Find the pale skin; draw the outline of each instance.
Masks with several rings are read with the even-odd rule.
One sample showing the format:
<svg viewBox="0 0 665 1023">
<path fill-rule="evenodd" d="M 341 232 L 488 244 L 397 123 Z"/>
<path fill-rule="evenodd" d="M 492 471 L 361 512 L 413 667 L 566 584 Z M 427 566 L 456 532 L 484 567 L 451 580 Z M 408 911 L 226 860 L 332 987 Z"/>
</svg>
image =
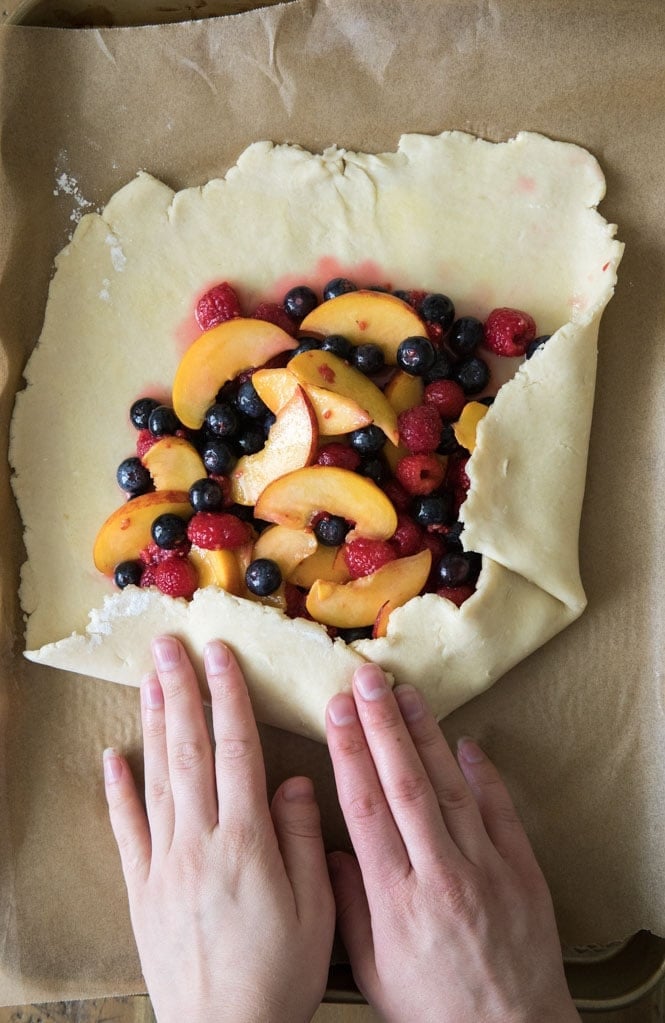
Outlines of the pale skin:
<svg viewBox="0 0 665 1023">
<path fill-rule="evenodd" d="M 352 693 L 335 696 L 327 710 L 328 740 L 339 796 L 356 855 L 333 852 L 326 861 L 313 785 L 307 778 L 288 779 L 268 802 L 261 747 L 243 677 L 231 652 L 222 643 L 209 644 L 204 656 L 211 695 L 216 752 L 211 747 L 195 674 L 180 644 L 165 636 L 153 646 L 156 669 L 142 684 L 146 811 L 125 759 L 113 749 L 105 752 L 105 781 L 112 827 L 118 844 L 142 968 L 159 1023 L 203 1018 L 214 1023 L 298 1023 L 311 1019 L 324 993 L 336 913 L 357 983 L 372 1006 L 387 1023 L 565 1023 L 579 1020 L 566 987 L 549 891 L 505 787 L 492 763 L 471 739 L 461 740 L 456 760 L 417 691 L 404 685 L 391 692 L 380 669 L 366 664 L 355 673 Z"/>
</svg>

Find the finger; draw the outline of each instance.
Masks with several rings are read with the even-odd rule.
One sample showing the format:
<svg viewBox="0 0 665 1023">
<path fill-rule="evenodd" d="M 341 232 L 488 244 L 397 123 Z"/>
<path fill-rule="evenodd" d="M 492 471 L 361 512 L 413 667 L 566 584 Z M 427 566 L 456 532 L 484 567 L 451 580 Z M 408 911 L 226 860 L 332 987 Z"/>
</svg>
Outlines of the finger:
<svg viewBox="0 0 665 1023">
<path fill-rule="evenodd" d="M 354 689 L 359 714 L 380 782 L 411 861 L 416 871 L 439 867 L 443 859 L 451 865 L 460 866 L 462 861 L 460 851 L 447 829 L 433 785 L 412 741 L 396 700 L 381 669 L 377 665 L 368 663 L 357 670 L 354 676 Z M 458 798 L 457 790 L 442 793 L 445 798 Z M 470 804 L 474 799 L 464 784 Z"/>
<path fill-rule="evenodd" d="M 410 860 L 385 796 L 358 715 L 354 699 L 349 693 L 339 693 L 328 703 L 326 719 L 328 744 L 333 766 L 339 801 L 365 882 L 368 893 L 377 892 L 407 877 L 411 868 Z"/>
<path fill-rule="evenodd" d="M 431 782 L 439 808 L 449 834 L 466 858 L 478 865 L 487 862 L 494 854 L 477 802 L 434 716 L 420 693 L 413 686 L 402 685 L 395 687 L 394 694 L 418 755 Z"/>
<path fill-rule="evenodd" d="M 137 792 L 134 780 L 126 760 L 118 754 L 116 750 L 109 748 L 104 751 L 103 758 L 105 789 L 111 825 L 119 852 L 125 881 L 130 895 L 137 884 L 145 880 L 149 871 L 151 854 L 151 845 L 147 819 Z"/>
<path fill-rule="evenodd" d="M 366 997 L 377 980 L 370 912 L 358 861 L 348 853 L 336 852 L 328 855 L 328 864 L 336 908 L 338 930 L 349 957 L 356 983 Z"/>
<path fill-rule="evenodd" d="M 166 741 L 170 781 L 175 811 L 175 832 L 182 831 L 186 833 L 211 830 L 217 822 L 217 802 L 214 784 L 214 774 L 212 750 L 197 679 L 192 666 L 181 644 L 172 637 L 163 636 L 152 643 L 154 659 L 165 702 Z"/>
<path fill-rule="evenodd" d="M 141 707 L 144 748 L 144 779 L 146 808 L 150 829 L 153 858 L 161 858 L 171 846 L 174 828 L 175 814 L 169 774 L 166 738 L 164 695 L 158 678 L 154 672 L 145 677 L 141 686 Z"/>
<path fill-rule="evenodd" d="M 270 820 L 268 808 L 264 761 L 257 728 L 244 677 L 232 652 L 221 642 L 215 641 L 207 645 L 204 652 L 207 679 L 211 695 L 214 734 L 216 743 L 215 764 L 219 808 L 218 817 L 220 824 L 227 826 L 269 824 Z"/>
<path fill-rule="evenodd" d="M 489 837 L 500 855 L 520 874 L 525 877 L 540 876 L 541 872 L 530 843 L 508 791 L 496 767 L 479 746 L 471 738 L 463 737 L 458 741 L 458 755 L 460 766 L 475 797 Z"/>
<path fill-rule="evenodd" d="M 332 943 L 334 916 L 333 901 L 322 835 L 319 808 L 315 799 L 312 782 L 303 776 L 287 779 L 277 790 L 272 801 L 271 810 L 279 846 L 286 871 L 294 893 L 298 915 L 301 920 L 320 918 L 323 926 L 327 924 Z"/>
</svg>

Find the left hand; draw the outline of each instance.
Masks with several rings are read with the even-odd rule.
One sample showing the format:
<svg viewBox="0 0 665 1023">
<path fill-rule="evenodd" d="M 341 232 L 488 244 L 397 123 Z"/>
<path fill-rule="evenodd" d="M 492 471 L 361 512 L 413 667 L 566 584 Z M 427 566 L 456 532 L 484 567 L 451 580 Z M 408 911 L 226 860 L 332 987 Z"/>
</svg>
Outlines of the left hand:
<svg viewBox="0 0 665 1023">
<path fill-rule="evenodd" d="M 213 755 L 195 673 L 179 641 L 165 636 L 152 645 L 157 672 L 146 677 L 141 688 L 147 817 L 126 760 L 112 749 L 105 752 L 105 779 L 111 822 L 120 853 L 134 930 L 145 979 L 159 1023 L 180 1023 L 186 1019 L 236 1023 L 270 1019 L 271 1023 L 306 1023 L 316 1011 L 325 990 L 334 926 L 334 905 L 321 835 L 319 813 L 309 778 L 292 778 L 283 783 L 268 806 L 263 756 L 245 683 L 235 658 L 221 642 L 209 644 L 205 652 L 206 673 L 211 695 L 216 750 Z"/>
</svg>

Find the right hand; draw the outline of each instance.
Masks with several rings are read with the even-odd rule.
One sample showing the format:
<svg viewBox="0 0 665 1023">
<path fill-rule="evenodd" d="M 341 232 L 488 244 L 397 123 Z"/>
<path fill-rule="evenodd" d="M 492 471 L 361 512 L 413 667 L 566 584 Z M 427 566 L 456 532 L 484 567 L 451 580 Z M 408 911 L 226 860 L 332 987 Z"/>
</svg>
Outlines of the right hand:
<svg viewBox="0 0 665 1023">
<path fill-rule="evenodd" d="M 391 692 L 379 667 L 367 663 L 355 672 L 353 696 L 341 693 L 330 701 L 327 717 L 328 739 L 342 808 L 357 857 L 337 852 L 329 857 L 340 928 L 360 990 L 387 1023 L 580 1023 L 567 988 L 550 893 L 507 791 L 495 767 L 472 740 L 460 741 L 457 763 L 419 692 L 406 685 Z"/>
</svg>

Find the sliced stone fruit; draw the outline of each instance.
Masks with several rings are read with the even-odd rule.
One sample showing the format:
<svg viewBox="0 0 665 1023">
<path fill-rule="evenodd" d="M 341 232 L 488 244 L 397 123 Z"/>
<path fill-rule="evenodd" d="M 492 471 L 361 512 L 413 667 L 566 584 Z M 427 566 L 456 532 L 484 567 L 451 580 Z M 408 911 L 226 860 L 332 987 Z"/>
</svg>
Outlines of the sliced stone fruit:
<svg viewBox="0 0 665 1023">
<path fill-rule="evenodd" d="M 282 525 L 274 525 L 265 529 L 258 538 L 254 546 L 253 559 L 267 558 L 276 562 L 285 580 L 290 580 L 292 574 L 302 562 L 312 556 L 317 549 L 317 540 L 313 533 L 299 529 L 295 530 Z"/>
<path fill-rule="evenodd" d="M 427 337 L 427 331 L 422 321 L 408 304 L 395 296 L 385 293 L 360 290 L 340 295 L 321 304 L 301 322 L 302 334 L 321 336 L 340 334 L 356 345 L 371 343 L 378 345 L 382 350 L 387 363 L 396 365 L 396 353 L 400 343 L 408 337 Z"/>
<path fill-rule="evenodd" d="M 267 321 L 238 317 L 222 323 L 201 335 L 189 348 L 181 360 L 175 375 L 172 398 L 175 412 L 182 423 L 192 429 L 200 428 L 207 410 L 213 403 L 220 387 L 243 371 L 262 365 L 280 353 L 297 347 L 298 342 L 283 330 Z"/>
<path fill-rule="evenodd" d="M 300 353 L 289 361 L 289 370 L 304 387 L 316 386 L 353 400 L 370 416 L 371 422 L 380 427 L 391 441 L 397 443 L 399 439 L 397 420 L 397 413 L 379 388 L 358 370 L 333 354 L 325 351 L 313 350 Z"/>
<path fill-rule="evenodd" d="M 265 488 L 256 502 L 255 513 L 257 518 L 299 529 L 308 528 L 314 516 L 320 512 L 341 516 L 355 524 L 355 529 L 346 536 L 348 541 L 359 535 L 370 538 L 389 539 L 397 527 L 397 516 L 394 506 L 379 487 L 369 479 L 349 470 L 333 467 L 313 465 L 283 475 Z"/>
<path fill-rule="evenodd" d="M 303 389 L 298 387 L 292 398 L 283 406 L 271 428 L 264 448 L 257 453 L 240 458 L 230 476 L 232 501 L 244 505 L 255 505 L 259 497 L 272 482 L 285 474 L 309 465 L 316 455 L 318 436 L 317 421 L 312 406 Z"/>
<path fill-rule="evenodd" d="M 459 420 L 452 426 L 458 443 L 463 447 L 470 452 L 474 451 L 476 444 L 476 439 L 477 427 L 480 422 L 489 411 L 489 407 L 481 402 L 470 401 L 466 404 L 461 414 Z"/>
<path fill-rule="evenodd" d="M 140 553 L 151 541 L 151 527 L 154 519 L 163 514 L 173 514 L 189 520 L 194 511 L 185 491 L 175 490 L 151 492 L 132 499 L 114 511 L 99 529 L 93 549 L 94 566 L 105 575 L 112 575 L 116 565 L 123 561 L 137 559 Z"/>
<path fill-rule="evenodd" d="M 313 385 L 302 384 L 315 411 L 320 435 L 325 436 L 342 435 L 363 427 L 371 423 L 371 417 L 355 400 Z M 287 369 L 267 369 L 257 371 L 251 378 L 258 395 L 275 415 L 292 395 L 300 384 L 297 377 Z"/>
<path fill-rule="evenodd" d="M 141 460 L 151 474 L 156 490 L 188 490 L 196 481 L 204 478 L 207 474 L 202 460 L 195 448 L 186 439 L 175 436 L 169 436 L 161 439 L 151 446 Z"/>
<path fill-rule="evenodd" d="M 341 628 L 353 628 L 373 625 L 385 604 L 390 602 L 391 610 L 404 604 L 421 591 L 427 580 L 431 564 L 431 551 L 425 550 L 409 557 L 400 558 L 388 563 L 369 575 L 342 584 L 319 580 L 312 585 L 306 601 L 306 607 L 311 616 L 324 624 Z"/>
<path fill-rule="evenodd" d="M 197 570 L 200 588 L 213 585 L 218 587 L 234 595 L 238 596 L 243 594 L 244 581 L 239 561 L 235 551 L 224 549 L 215 550 L 199 548 L 193 545 L 188 556 Z"/>
<path fill-rule="evenodd" d="M 398 369 L 391 378 L 384 389 L 384 394 L 392 406 L 397 415 L 409 408 L 423 404 L 424 384 L 422 377 L 414 376 Z"/>
<path fill-rule="evenodd" d="M 327 547 L 323 545 L 319 545 L 315 552 L 301 562 L 292 572 L 289 578 L 290 582 L 308 590 L 316 580 L 324 580 L 339 583 L 347 582 L 351 577 L 340 547 Z"/>
</svg>

